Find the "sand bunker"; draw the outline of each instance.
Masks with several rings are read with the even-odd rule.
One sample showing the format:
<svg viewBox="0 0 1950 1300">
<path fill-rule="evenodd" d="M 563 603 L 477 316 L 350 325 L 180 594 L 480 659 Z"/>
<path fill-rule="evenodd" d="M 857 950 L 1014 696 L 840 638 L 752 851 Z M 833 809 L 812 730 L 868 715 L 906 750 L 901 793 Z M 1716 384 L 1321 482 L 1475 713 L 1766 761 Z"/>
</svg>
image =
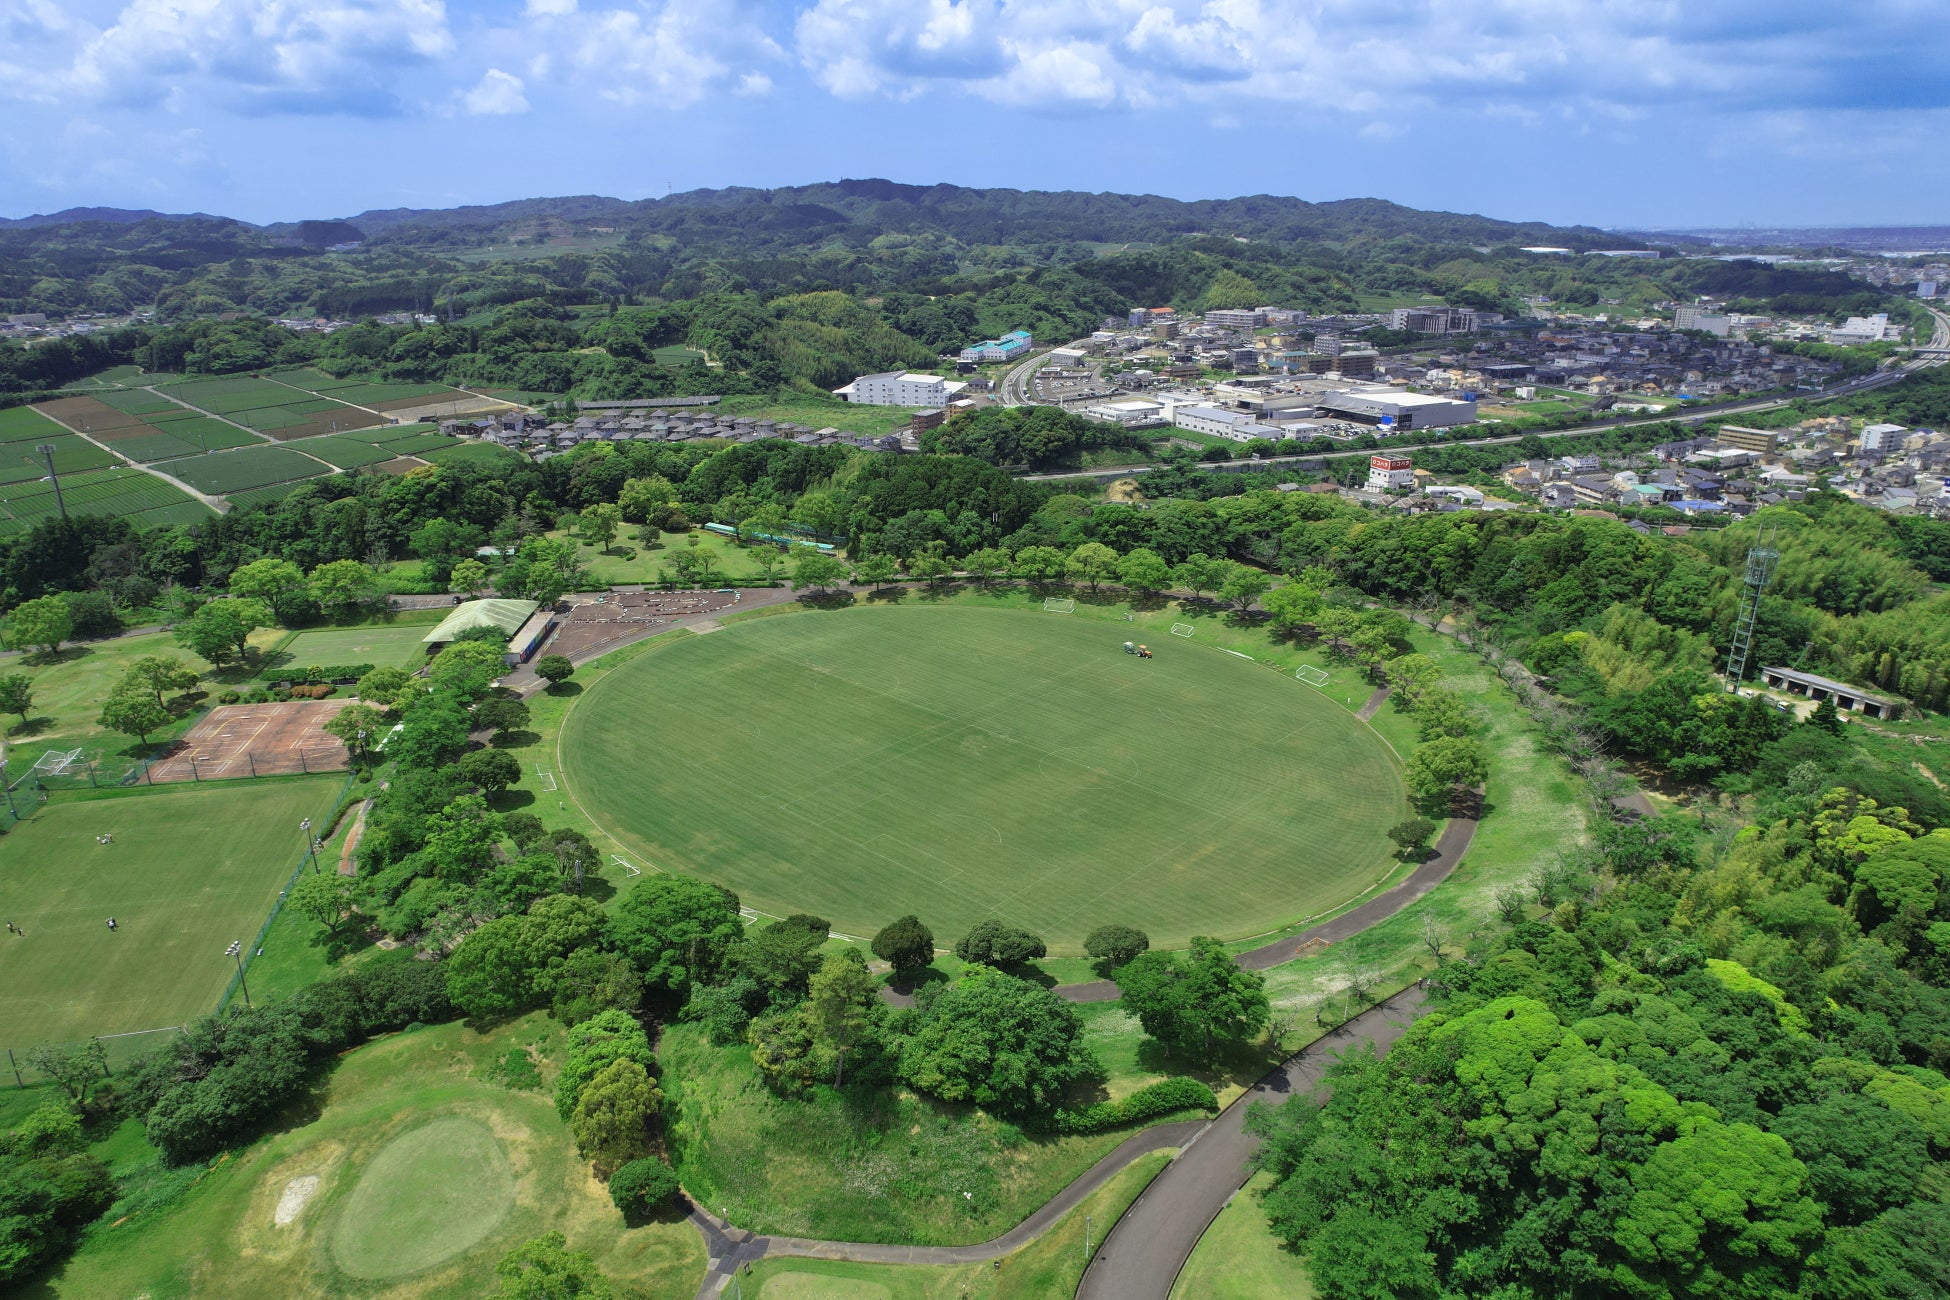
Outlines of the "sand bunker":
<svg viewBox="0 0 1950 1300">
<path fill-rule="evenodd" d="M 306 1175 L 291 1180 L 284 1188 L 275 1211 L 274 1224 L 279 1227 L 287 1226 L 296 1219 L 317 1191 L 321 1181 L 318 1175 Z"/>
</svg>

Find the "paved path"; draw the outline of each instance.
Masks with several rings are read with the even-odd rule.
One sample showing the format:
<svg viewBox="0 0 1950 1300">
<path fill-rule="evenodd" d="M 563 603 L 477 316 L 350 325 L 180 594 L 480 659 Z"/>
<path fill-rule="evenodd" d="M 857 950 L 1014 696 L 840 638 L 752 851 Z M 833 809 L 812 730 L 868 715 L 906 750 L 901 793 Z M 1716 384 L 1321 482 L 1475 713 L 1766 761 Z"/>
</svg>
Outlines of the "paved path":
<svg viewBox="0 0 1950 1300">
<path fill-rule="evenodd" d="M 1212 1121 L 1193 1121 L 1154 1126 L 1128 1138 L 1016 1227 L 996 1238 L 970 1245 L 934 1247 L 824 1241 L 753 1234 L 738 1229 L 694 1204 L 689 1218 L 703 1236 L 711 1263 L 698 1293 L 699 1300 L 714 1300 L 737 1268 L 768 1256 L 790 1256 L 889 1264 L 951 1265 L 986 1262 L 1009 1254 L 1030 1243 L 1139 1157 L 1153 1152 L 1180 1148 L 1212 1125 Z"/>
<path fill-rule="evenodd" d="M 1356 714 L 1357 719 L 1364 723 L 1370 722 L 1379 710 L 1390 694 L 1390 689 L 1387 685 L 1377 688 Z"/>
<path fill-rule="evenodd" d="M 367 815 L 374 802 L 374 798 L 366 798 L 361 804 L 341 846 L 338 873 L 343 876 L 356 876 L 356 850 L 363 836 Z"/>
<path fill-rule="evenodd" d="M 1420 991 L 1412 989 L 1364 1013 L 1287 1061 L 1213 1120 L 1151 1184 L 1116 1223 L 1081 1280 L 1076 1300 L 1165 1300 L 1201 1235 L 1247 1179 L 1248 1162 L 1260 1143 L 1243 1129 L 1248 1106 L 1260 1101 L 1278 1105 L 1310 1092 L 1321 1080 L 1334 1054 L 1365 1041 L 1385 1052 L 1405 1031 L 1420 1003 Z"/>
</svg>

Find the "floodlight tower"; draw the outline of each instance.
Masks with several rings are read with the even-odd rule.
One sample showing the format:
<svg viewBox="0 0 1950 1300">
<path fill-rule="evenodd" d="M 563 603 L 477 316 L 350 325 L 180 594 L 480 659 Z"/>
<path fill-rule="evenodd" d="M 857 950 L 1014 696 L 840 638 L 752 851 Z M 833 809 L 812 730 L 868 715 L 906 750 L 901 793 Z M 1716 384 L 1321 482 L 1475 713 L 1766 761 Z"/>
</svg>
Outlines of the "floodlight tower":
<svg viewBox="0 0 1950 1300">
<path fill-rule="evenodd" d="M 1727 659 L 1726 675 L 1730 692 L 1737 693 L 1746 667 L 1757 622 L 1759 604 L 1763 590 L 1771 580 L 1780 557 L 1777 543 L 1778 527 L 1763 527 L 1746 556 L 1742 596 Z"/>
<path fill-rule="evenodd" d="M 54 444 L 38 444 L 36 450 L 42 454 L 48 471 L 48 477 L 53 486 L 53 491 L 61 517 L 64 521 L 68 518 L 53 461 L 56 448 Z"/>
<path fill-rule="evenodd" d="M 241 960 L 241 940 L 235 940 L 225 949 L 225 955 L 231 955 L 236 963 L 239 984 L 245 999 L 248 1010 L 251 1006 L 251 1000 Z"/>
</svg>

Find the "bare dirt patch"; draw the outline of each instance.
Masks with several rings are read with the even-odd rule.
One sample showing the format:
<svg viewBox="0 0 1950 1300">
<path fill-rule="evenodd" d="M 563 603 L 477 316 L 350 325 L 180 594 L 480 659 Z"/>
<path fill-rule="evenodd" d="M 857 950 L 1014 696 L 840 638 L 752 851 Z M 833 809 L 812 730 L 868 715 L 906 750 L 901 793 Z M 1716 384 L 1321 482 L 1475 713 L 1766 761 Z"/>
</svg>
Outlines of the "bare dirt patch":
<svg viewBox="0 0 1950 1300">
<path fill-rule="evenodd" d="M 321 727 L 352 701 L 340 700 L 216 706 L 151 766 L 146 777 L 150 783 L 334 771 L 346 768 L 350 759 L 343 742 Z"/>
<path fill-rule="evenodd" d="M 274 1215 L 274 1224 L 278 1227 L 286 1227 L 295 1221 L 318 1190 L 321 1182 L 320 1176 L 314 1174 L 294 1178 L 287 1183 L 280 1196 Z"/>
</svg>

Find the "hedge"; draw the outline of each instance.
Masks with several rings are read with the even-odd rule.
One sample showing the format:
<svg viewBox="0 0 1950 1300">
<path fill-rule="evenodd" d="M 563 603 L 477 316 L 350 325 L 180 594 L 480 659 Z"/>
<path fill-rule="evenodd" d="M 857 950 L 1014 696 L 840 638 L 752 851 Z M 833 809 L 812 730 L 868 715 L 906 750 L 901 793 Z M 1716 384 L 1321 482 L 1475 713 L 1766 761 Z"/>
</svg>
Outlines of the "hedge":
<svg viewBox="0 0 1950 1300">
<path fill-rule="evenodd" d="M 1077 1134 L 1094 1133 L 1129 1124 L 1156 1119 L 1169 1114 L 1189 1109 L 1218 1110 L 1216 1096 L 1208 1086 L 1194 1079 L 1180 1077 L 1168 1079 L 1142 1088 L 1119 1101 L 1099 1103 L 1076 1111 L 1058 1110 L 1052 1118 L 1057 1132 Z"/>
<path fill-rule="evenodd" d="M 277 683 L 289 682 L 294 684 L 355 681 L 374 670 L 374 665 L 369 664 L 306 666 L 288 665 L 262 670 L 258 675 L 259 680 Z"/>
</svg>

